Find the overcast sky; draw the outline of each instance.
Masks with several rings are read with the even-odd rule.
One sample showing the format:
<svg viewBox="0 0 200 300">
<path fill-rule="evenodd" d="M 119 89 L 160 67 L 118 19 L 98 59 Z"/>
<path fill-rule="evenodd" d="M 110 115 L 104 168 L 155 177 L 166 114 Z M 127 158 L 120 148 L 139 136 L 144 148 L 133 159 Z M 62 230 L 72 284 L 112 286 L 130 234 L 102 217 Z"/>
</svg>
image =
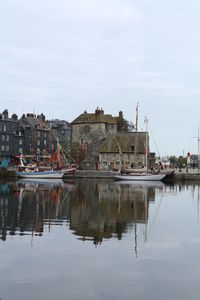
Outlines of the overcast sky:
<svg viewBox="0 0 200 300">
<path fill-rule="evenodd" d="M 198 135 L 198 121 L 200 117 L 200 20 L 199 16 L 200 2 L 195 0 L 66 0 L 8 0 L 0 2 L 0 112 L 7 108 L 11 115 L 14 111 L 19 115 L 28 112 L 43 113 L 49 118 L 64 118 L 70 122 L 85 110 L 92 113 L 97 106 L 104 109 L 105 113 L 116 115 L 122 110 L 126 119 L 135 122 L 135 111 L 137 102 L 139 102 L 139 130 L 143 127 L 144 116 L 147 115 L 161 155 L 170 154 L 180 155 L 188 152 L 197 153 L 197 139 L 192 138 Z M 151 151 L 156 150 L 151 136 Z"/>
</svg>

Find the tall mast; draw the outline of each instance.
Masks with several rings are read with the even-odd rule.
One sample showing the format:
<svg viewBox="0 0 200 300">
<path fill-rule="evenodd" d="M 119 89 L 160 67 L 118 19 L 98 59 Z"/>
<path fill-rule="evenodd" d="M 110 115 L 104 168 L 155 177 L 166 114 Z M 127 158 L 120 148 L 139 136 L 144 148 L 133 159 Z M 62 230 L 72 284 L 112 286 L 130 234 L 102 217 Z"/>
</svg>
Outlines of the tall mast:
<svg viewBox="0 0 200 300">
<path fill-rule="evenodd" d="M 199 121 L 198 123 L 198 173 L 199 171 L 199 165 L 200 151 L 200 142 L 199 129 Z"/>
<path fill-rule="evenodd" d="M 34 143 L 35 155 L 35 159 L 37 162 L 37 148 L 36 133 L 36 126 L 35 113 L 34 116 Z"/>
<path fill-rule="evenodd" d="M 60 151 L 60 147 L 59 142 L 57 137 L 57 146 L 58 156 L 58 160 L 59 170 L 61 170 L 61 162 Z"/>
<path fill-rule="evenodd" d="M 137 102 L 136 111 L 136 123 L 135 132 L 134 147 L 134 167 L 136 167 L 136 160 L 137 146 L 137 139 L 138 125 L 138 104 Z"/>
<path fill-rule="evenodd" d="M 146 150 L 145 153 L 146 151 L 146 158 L 145 156 L 146 162 L 146 173 L 148 169 L 148 120 L 145 116 L 146 128 L 146 148 L 145 146 Z"/>
<path fill-rule="evenodd" d="M 53 162 L 53 153 L 52 140 L 52 127 L 50 127 L 50 143 L 51 157 L 51 162 Z"/>
</svg>

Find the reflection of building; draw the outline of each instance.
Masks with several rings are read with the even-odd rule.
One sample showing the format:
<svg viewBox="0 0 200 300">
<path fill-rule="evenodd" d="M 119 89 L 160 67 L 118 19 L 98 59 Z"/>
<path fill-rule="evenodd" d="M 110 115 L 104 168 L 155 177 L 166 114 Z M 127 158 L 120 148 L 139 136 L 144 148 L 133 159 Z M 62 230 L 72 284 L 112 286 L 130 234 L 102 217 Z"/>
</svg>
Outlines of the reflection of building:
<svg viewBox="0 0 200 300">
<path fill-rule="evenodd" d="M 1 192 L 0 205 L 0 231 L 1 239 L 5 240 L 8 233 L 13 235 L 17 234 L 24 235 L 43 235 L 44 227 L 58 226 L 67 221 L 72 232 L 84 240 L 90 239 L 96 244 L 100 243 L 105 239 L 116 237 L 120 239 L 131 229 L 136 226 L 136 223 L 147 224 L 149 209 L 149 200 L 153 201 L 155 197 L 155 188 L 141 186 L 135 187 L 126 184 L 122 185 L 111 181 L 101 182 L 83 180 L 74 185 L 71 183 L 47 183 L 26 183 L 8 184 L 0 185 Z"/>
<path fill-rule="evenodd" d="M 92 239 L 95 243 L 102 242 L 104 238 L 116 237 L 121 240 L 123 233 L 127 233 L 128 229 L 132 228 L 134 223 L 146 223 L 148 218 L 148 208 L 149 204 L 148 200 L 149 192 L 143 188 L 139 190 L 135 189 L 131 189 L 125 185 L 121 186 L 114 183 L 92 183 L 83 181 L 79 183 L 78 193 L 71 203 L 70 222 L 70 229 L 73 230 L 76 235 L 80 236 L 83 240 L 88 239 Z M 153 195 L 151 191 L 151 200 L 153 200 Z M 155 195 L 155 189 L 154 191 L 154 197 Z"/>
</svg>

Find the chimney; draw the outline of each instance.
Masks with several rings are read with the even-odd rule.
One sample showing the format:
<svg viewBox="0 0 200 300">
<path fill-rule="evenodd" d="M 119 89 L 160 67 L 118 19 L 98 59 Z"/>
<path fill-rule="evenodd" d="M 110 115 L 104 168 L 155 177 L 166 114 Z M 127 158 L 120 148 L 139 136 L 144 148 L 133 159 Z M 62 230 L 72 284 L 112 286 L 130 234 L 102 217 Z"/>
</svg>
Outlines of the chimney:
<svg viewBox="0 0 200 300">
<path fill-rule="evenodd" d="M 13 114 L 12 117 L 13 120 L 18 120 L 18 116 L 15 114 Z"/>
<path fill-rule="evenodd" d="M 96 117 L 101 114 L 99 113 L 101 112 L 98 106 L 95 111 L 95 115 Z"/>
<path fill-rule="evenodd" d="M 122 119 L 123 119 L 123 112 L 121 111 L 119 111 L 119 118 Z"/>
<path fill-rule="evenodd" d="M 8 111 L 9 110 L 5 109 L 2 114 L 3 114 L 4 118 L 4 119 L 8 119 Z"/>
</svg>

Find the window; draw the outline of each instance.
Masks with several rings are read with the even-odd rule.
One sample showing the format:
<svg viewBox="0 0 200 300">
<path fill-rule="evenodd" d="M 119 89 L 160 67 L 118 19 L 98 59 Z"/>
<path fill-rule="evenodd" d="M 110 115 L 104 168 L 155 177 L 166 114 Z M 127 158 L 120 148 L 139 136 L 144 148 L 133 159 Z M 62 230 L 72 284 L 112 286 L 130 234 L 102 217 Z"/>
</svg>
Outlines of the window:
<svg viewBox="0 0 200 300">
<path fill-rule="evenodd" d="M 6 145 L 6 151 L 9 151 L 9 145 Z"/>
<path fill-rule="evenodd" d="M 134 152 L 134 146 L 132 144 L 131 148 L 131 152 Z"/>
<path fill-rule="evenodd" d="M 44 141 L 44 145 L 48 144 L 47 143 L 45 139 Z"/>
<path fill-rule="evenodd" d="M 9 135 L 6 135 L 6 141 L 9 141 Z"/>
<path fill-rule="evenodd" d="M 40 137 L 40 132 L 37 132 L 37 137 Z"/>
<path fill-rule="evenodd" d="M 23 143 L 22 139 L 19 139 L 19 145 L 22 145 L 22 141 Z"/>
<path fill-rule="evenodd" d="M 5 141 L 5 135 L 2 135 L 2 141 Z"/>
<path fill-rule="evenodd" d="M 1 150 L 4 151 L 5 151 L 5 145 L 1 145 Z"/>
<path fill-rule="evenodd" d="M 22 132 L 20 130 L 19 132 L 19 136 L 22 136 Z"/>
<path fill-rule="evenodd" d="M 40 140 L 38 140 L 37 143 L 38 147 L 40 144 Z"/>
<path fill-rule="evenodd" d="M 47 136 L 46 132 L 45 134 L 44 132 L 44 138 L 48 137 Z"/>
<path fill-rule="evenodd" d="M 3 128 L 4 130 L 5 132 L 6 130 L 6 126 L 5 124 Z"/>
<path fill-rule="evenodd" d="M 22 154 L 23 152 L 22 148 L 19 148 L 19 153 Z"/>
</svg>

